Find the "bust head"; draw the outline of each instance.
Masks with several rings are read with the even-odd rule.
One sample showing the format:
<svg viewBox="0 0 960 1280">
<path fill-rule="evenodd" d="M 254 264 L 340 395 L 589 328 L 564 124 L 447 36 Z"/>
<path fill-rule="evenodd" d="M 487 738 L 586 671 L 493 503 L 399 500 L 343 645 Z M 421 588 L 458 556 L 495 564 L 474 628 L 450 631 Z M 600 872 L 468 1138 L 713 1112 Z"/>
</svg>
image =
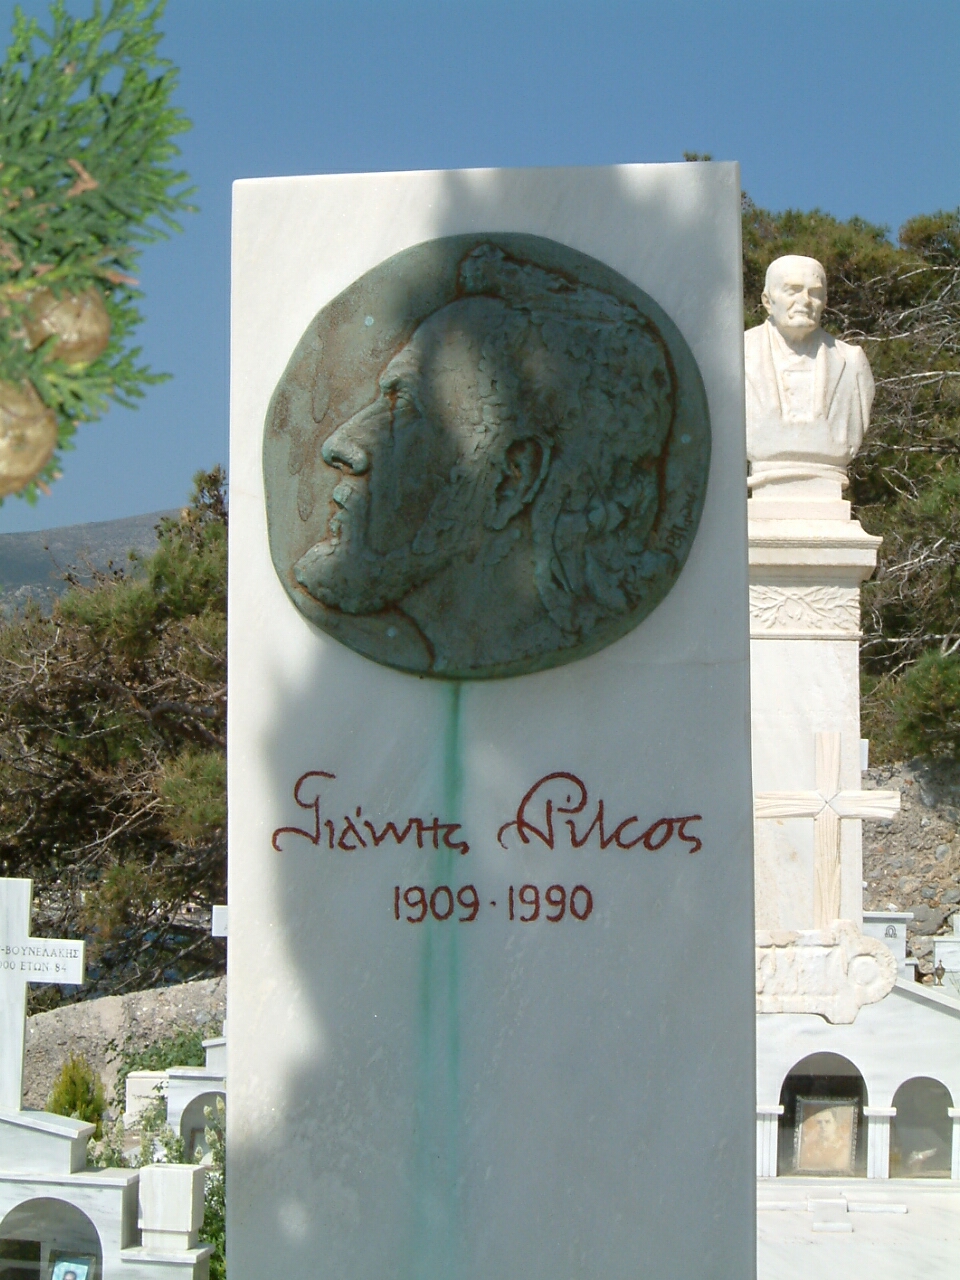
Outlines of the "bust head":
<svg viewBox="0 0 960 1280">
<path fill-rule="evenodd" d="M 826 276 L 823 266 L 813 258 L 797 255 L 787 255 L 774 260 L 767 269 L 762 301 L 772 323 L 788 342 L 801 342 L 810 337 L 819 327 L 827 297 Z"/>
</svg>

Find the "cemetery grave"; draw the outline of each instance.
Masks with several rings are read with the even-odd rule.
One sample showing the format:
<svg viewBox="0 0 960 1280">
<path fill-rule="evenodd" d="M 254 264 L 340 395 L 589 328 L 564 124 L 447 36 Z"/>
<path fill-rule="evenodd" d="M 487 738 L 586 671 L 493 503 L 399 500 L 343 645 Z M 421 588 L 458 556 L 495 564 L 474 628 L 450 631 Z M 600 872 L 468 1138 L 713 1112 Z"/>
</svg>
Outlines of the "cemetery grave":
<svg viewBox="0 0 960 1280">
<path fill-rule="evenodd" d="M 310 1269 L 322 1276 L 635 1275 L 640 1264 L 674 1276 L 752 1274 L 751 1183 L 759 1175 L 759 1273 L 766 1280 L 817 1273 L 877 1279 L 902 1272 L 922 1239 L 924 1264 L 940 1266 L 955 1243 L 960 1176 L 960 915 L 956 915 L 956 795 L 921 767 L 867 769 L 857 686 L 858 596 L 879 546 L 851 517 L 843 476 L 869 423 L 872 380 L 861 351 L 810 328 L 794 347 L 774 290 L 795 272 L 810 321 L 827 282 L 813 259 L 781 258 L 768 277 L 770 321 L 747 342 L 748 517 L 757 934 L 751 939 L 746 653 L 748 608 L 738 391 L 733 166 L 532 173 L 374 175 L 239 183 L 236 194 L 231 867 L 231 1272 L 234 1279 Z M 180 1273 L 204 1280 L 210 1248 L 198 1245 L 203 1173 L 183 1166 L 94 1171 L 83 1166 L 90 1125 L 21 1109 L 25 982 L 82 982 L 82 943 L 29 937 L 29 882 L 0 881 L 0 946 L 14 967 L 0 973 L 5 1052 L 0 1061 L 0 1274 L 30 1280 L 69 1264 L 79 1280 Z M 131 1072 L 125 1084 L 129 1125 L 161 1090 L 170 1122 L 191 1149 L 203 1130 L 203 1106 L 226 1092 L 226 1038 L 208 1037 L 205 1064 Z M 678 940 L 698 937 L 697 989 L 676 970 Z M 796 447 L 797 422 L 817 449 Z"/>
<path fill-rule="evenodd" d="M 148 1165 L 140 1169 L 91 1167 L 86 1156 L 95 1125 L 79 1120 L 21 1107 L 27 982 L 83 983 L 84 942 L 35 938 L 30 931 L 32 886 L 29 880 L 0 878 L 0 1271 L 11 1280 L 69 1280 L 120 1280 L 121 1276 L 150 1280 L 177 1278 L 206 1280 L 212 1246 L 198 1243 L 203 1216 L 205 1171 L 198 1165 Z"/>
<path fill-rule="evenodd" d="M 360 175 L 239 182 L 235 187 L 231 533 L 230 852 L 228 1266 L 232 1280 L 305 1271 L 321 1276 L 522 1277 L 753 1274 L 753 972 L 738 177 L 735 165 L 626 166 L 608 169 Z M 670 960 L 678 928 L 697 936 L 704 963 L 695 985 Z"/>
<path fill-rule="evenodd" d="M 868 767 L 869 744 L 860 741 L 859 586 L 873 571 L 880 540 L 865 533 L 842 496 L 848 468 L 868 427 L 874 383 L 862 350 L 829 336 L 818 326 L 829 288 L 822 266 L 811 258 L 786 256 L 769 265 L 763 299 L 769 318 L 745 337 L 750 475 L 751 657 L 757 887 L 757 1149 L 760 1196 L 760 1269 L 779 1278 L 797 1273 L 796 1214 L 809 1212 L 807 1231 L 837 1239 L 860 1232 L 849 1212 L 918 1215 L 903 1228 L 861 1228 L 868 1239 L 855 1250 L 817 1244 L 817 1266 L 846 1274 L 897 1274 L 929 1217 L 929 1198 L 904 1194 L 915 1181 L 942 1179 L 935 1243 L 923 1259 L 939 1259 L 943 1231 L 960 1201 L 960 1018 L 956 988 L 918 985 L 907 949 L 908 935 L 935 931 L 947 913 L 933 885 L 914 912 L 899 909 L 921 884 L 900 880 L 901 901 L 877 902 L 879 849 L 896 846 L 900 870 L 905 832 L 912 836 L 911 864 L 950 859 L 947 839 L 925 858 L 923 842 L 948 834 L 942 822 L 912 815 L 917 792 L 926 800 L 930 790 L 901 770 L 906 798 L 902 809 L 900 791 L 860 783 Z M 874 851 L 863 857 L 861 823 L 880 819 L 890 825 L 870 828 Z M 792 1215 L 790 1231 L 769 1227 L 765 1211 Z M 943 939 L 942 975 L 953 958 L 951 942 Z M 861 1200 L 857 1179 L 874 1192 Z M 793 1188 L 809 1186 L 805 1204 Z M 893 1180 L 896 1192 L 876 1194 Z"/>
</svg>

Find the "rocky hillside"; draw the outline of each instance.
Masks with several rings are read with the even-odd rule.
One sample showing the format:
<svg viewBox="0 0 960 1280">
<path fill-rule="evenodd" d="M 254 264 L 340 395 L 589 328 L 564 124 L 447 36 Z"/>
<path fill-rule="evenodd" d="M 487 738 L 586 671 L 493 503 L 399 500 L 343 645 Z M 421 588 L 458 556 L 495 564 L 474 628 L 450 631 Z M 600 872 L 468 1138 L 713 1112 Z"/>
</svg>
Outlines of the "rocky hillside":
<svg viewBox="0 0 960 1280">
<path fill-rule="evenodd" d="M 869 769 L 864 780 L 865 787 L 899 789 L 902 797 L 902 812 L 889 824 L 863 823 L 864 910 L 893 910 L 914 912 L 914 919 L 908 926 L 908 945 L 925 975 L 932 970 L 933 935 L 951 930 L 951 915 L 960 909 L 960 770 L 943 766 L 927 766 L 915 763 Z"/>
</svg>

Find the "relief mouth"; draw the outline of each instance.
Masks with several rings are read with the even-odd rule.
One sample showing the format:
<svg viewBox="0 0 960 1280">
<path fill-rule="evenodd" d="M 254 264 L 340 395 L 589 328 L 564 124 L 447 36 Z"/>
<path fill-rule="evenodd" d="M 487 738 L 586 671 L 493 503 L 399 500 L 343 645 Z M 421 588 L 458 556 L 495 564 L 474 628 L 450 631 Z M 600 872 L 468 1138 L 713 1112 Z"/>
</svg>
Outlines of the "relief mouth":
<svg viewBox="0 0 960 1280">
<path fill-rule="evenodd" d="M 361 491 L 361 486 L 345 478 L 337 484 L 331 496 L 336 509 L 328 521 L 328 528 L 332 541 L 339 541 L 341 533 L 344 529 L 344 523 L 356 515 L 358 505 L 364 501 L 364 495 Z"/>
<path fill-rule="evenodd" d="M 333 501 L 342 509 L 346 509 L 354 492 L 354 488 L 348 481 L 341 481 L 335 488 L 332 495 Z"/>
</svg>

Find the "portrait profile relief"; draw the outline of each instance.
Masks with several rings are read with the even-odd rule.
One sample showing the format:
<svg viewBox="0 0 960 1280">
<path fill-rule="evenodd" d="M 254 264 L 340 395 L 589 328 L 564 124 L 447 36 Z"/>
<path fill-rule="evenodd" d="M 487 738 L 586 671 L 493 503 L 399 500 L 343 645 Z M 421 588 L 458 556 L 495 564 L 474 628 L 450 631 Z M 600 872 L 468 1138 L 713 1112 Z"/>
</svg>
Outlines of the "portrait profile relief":
<svg viewBox="0 0 960 1280">
<path fill-rule="evenodd" d="M 406 250 L 369 271 L 321 310 L 307 329 L 274 393 L 264 427 L 264 471 L 271 554 L 287 593 L 305 617 L 362 655 L 411 673 L 457 679 L 516 675 L 554 666 L 596 651 L 630 631 L 660 603 L 678 578 L 693 542 L 704 501 L 710 458 L 710 428 L 705 393 L 694 358 L 678 329 L 652 298 L 601 262 L 540 236 L 492 233 L 445 237 Z"/>
</svg>

